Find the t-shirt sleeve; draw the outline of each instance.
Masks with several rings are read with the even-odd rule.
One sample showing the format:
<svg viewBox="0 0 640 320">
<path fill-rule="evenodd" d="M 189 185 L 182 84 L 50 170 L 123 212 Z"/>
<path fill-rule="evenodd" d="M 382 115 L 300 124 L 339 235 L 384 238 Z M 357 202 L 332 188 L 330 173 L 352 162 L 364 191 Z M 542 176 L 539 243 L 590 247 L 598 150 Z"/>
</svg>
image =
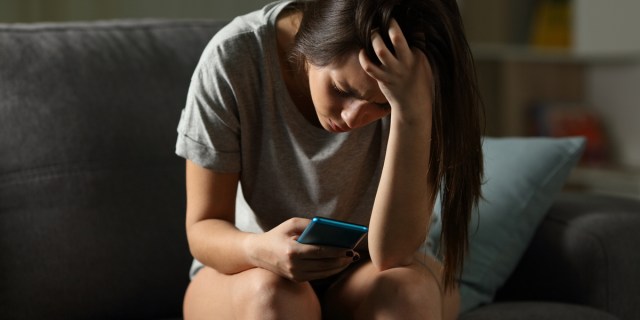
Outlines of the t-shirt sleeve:
<svg viewBox="0 0 640 320">
<path fill-rule="evenodd" d="M 216 43 L 214 39 L 205 50 L 192 77 L 185 106 L 182 112 L 178 127 L 178 136 L 176 146 L 176 154 L 201 166 L 219 172 L 241 172 L 240 135 L 240 124 L 236 98 L 230 70 L 235 63 L 231 58 L 223 43 Z"/>
</svg>

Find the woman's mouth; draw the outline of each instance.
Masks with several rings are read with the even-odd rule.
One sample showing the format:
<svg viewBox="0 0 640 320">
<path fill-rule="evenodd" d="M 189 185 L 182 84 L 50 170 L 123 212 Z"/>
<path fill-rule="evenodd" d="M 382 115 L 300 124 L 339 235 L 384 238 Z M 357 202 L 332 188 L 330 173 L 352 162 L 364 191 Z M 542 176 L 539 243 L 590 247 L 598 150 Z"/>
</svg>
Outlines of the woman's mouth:
<svg viewBox="0 0 640 320">
<path fill-rule="evenodd" d="M 345 128 L 340 126 L 334 122 L 330 119 L 328 119 L 329 126 L 332 132 L 334 132 L 338 133 L 350 131 L 350 128 Z"/>
</svg>

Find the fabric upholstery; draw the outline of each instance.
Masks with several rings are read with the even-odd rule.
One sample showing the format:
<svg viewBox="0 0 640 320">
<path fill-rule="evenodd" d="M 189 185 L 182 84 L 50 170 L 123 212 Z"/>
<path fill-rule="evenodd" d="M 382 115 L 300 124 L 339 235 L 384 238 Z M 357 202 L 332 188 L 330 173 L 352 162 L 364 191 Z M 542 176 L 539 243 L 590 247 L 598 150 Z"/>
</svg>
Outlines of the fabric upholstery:
<svg viewBox="0 0 640 320">
<path fill-rule="evenodd" d="M 0 25 L 0 298 L 0 319 L 75 319 L 180 317 L 181 300 L 188 281 L 188 271 L 191 261 L 184 233 L 184 161 L 174 156 L 175 128 L 185 99 L 190 77 L 205 45 L 220 26 L 220 22 L 140 21 L 91 23 Z"/>
<path fill-rule="evenodd" d="M 497 294 L 496 300 L 550 300 L 567 303 L 588 305 L 608 311 L 622 319 L 634 319 L 640 317 L 640 255 L 637 248 L 640 241 L 640 206 L 637 200 L 604 195 L 588 195 L 575 193 L 564 193 L 557 199 L 537 231 L 527 251 L 508 282 Z"/>
<path fill-rule="evenodd" d="M 459 320 L 493 320 L 497 319 L 506 320 L 563 320 L 567 319 L 586 320 L 616 320 L 620 318 L 594 308 L 576 305 L 544 302 L 510 302 L 506 303 L 502 303 L 495 303 L 476 309 L 461 316 Z"/>
<path fill-rule="evenodd" d="M 181 317 L 181 306 L 191 260 L 185 238 L 184 221 L 184 161 L 174 155 L 176 121 L 183 106 L 191 74 L 205 45 L 224 22 L 204 21 L 165 21 L 134 20 L 87 23 L 0 25 L 0 319 L 165 319 Z M 590 202 L 589 195 L 580 194 L 569 200 L 562 199 L 552 207 L 551 216 L 545 219 L 520 265 L 498 294 L 498 300 L 529 299 L 527 303 L 486 305 L 464 314 L 461 319 L 545 319 L 542 315 L 564 319 L 613 319 L 604 310 L 623 319 L 637 319 L 640 300 L 639 287 L 628 285 L 637 281 L 638 255 L 634 257 L 640 202 L 615 198 L 599 198 Z M 550 305 L 542 301 L 555 300 L 592 306 Z M 544 282 L 544 274 L 558 269 L 550 281 Z M 606 271 L 600 268 L 603 256 L 608 261 Z M 547 260 L 540 254 L 550 253 Z"/>
</svg>

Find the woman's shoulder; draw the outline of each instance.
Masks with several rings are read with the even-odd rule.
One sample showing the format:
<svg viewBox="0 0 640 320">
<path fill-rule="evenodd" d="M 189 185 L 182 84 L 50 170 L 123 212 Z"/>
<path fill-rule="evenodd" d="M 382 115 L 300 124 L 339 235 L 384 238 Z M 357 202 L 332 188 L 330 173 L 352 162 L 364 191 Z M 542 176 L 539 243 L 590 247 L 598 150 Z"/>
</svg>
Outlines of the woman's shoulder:
<svg viewBox="0 0 640 320">
<path fill-rule="evenodd" d="M 270 76 L 274 74 L 273 69 L 278 68 L 276 34 L 276 29 L 275 25 L 278 14 L 287 7 L 289 2 L 276 2 L 266 6 L 261 9 L 236 18 L 216 33 L 204 50 L 193 76 L 195 83 L 214 91 L 221 91 L 238 92 L 240 87 L 245 94 L 251 89 L 254 94 L 246 94 L 247 97 L 260 96 L 261 92 L 253 92 L 265 86 L 255 84 L 260 81 L 270 81 Z"/>
<path fill-rule="evenodd" d="M 210 46 L 228 46 L 236 44 L 243 47 L 251 43 L 258 43 L 270 40 L 275 32 L 275 26 L 277 17 L 281 12 L 287 8 L 292 1 L 278 1 L 266 5 L 261 9 L 239 16 L 232 20 L 224 27 L 215 34 L 210 42 Z"/>
</svg>

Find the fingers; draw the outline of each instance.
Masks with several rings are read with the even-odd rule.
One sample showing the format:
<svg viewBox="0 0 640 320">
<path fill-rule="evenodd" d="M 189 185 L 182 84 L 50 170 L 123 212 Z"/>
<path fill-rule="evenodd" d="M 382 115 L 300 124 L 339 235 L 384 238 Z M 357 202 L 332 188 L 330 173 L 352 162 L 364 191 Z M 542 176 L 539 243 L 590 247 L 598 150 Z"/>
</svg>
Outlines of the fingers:
<svg viewBox="0 0 640 320">
<path fill-rule="evenodd" d="M 359 259 L 359 255 L 350 249 L 327 246 L 311 245 L 299 243 L 296 238 L 303 232 L 310 222 L 310 219 L 298 218 L 291 218 L 265 234 L 269 234 L 271 239 L 275 239 L 278 243 L 272 248 L 282 248 L 271 251 L 269 255 L 274 258 L 269 260 L 265 268 L 281 275 L 289 279 L 299 281 L 306 281 L 326 277 L 337 273 L 349 266 L 351 263 Z"/>
<path fill-rule="evenodd" d="M 287 252 L 287 258 L 280 263 L 279 273 L 292 280 L 299 281 L 306 281 L 323 278 L 338 273 L 360 258 L 358 254 L 351 250 L 342 248 L 301 244 L 294 240 L 291 240 Z"/>
<path fill-rule="evenodd" d="M 380 82 L 386 82 L 385 72 L 368 58 L 364 49 L 359 52 L 359 56 L 358 56 L 360 64 L 364 71 L 370 76 L 376 80 Z"/>
<path fill-rule="evenodd" d="M 412 58 L 412 52 L 404 35 L 398 23 L 395 19 L 392 19 L 390 25 L 388 33 L 389 33 L 389 37 L 394 47 L 396 54 L 396 59 L 400 61 L 406 61 Z"/>
<path fill-rule="evenodd" d="M 372 44 L 373 50 L 383 66 L 388 67 L 392 66 L 396 61 L 396 59 L 394 55 L 385 43 L 381 35 L 376 31 L 374 31 L 371 37 Z"/>
<path fill-rule="evenodd" d="M 304 249 L 300 254 L 292 258 L 298 261 L 303 265 L 307 265 L 306 269 L 312 271 L 319 271 L 338 268 L 346 266 L 360 259 L 360 255 L 356 252 L 352 250 L 347 250 L 340 248 L 325 246 L 303 245 Z"/>
<path fill-rule="evenodd" d="M 285 229 L 286 234 L 291 236 L 293 235 L 297 235 L 301 234 L 311 221 L 311 220 L 304 218 L 295 217 L 288 220 L 283 223 L 282 225 L 286 230 Z"/>
<path fill-rule="evenodd" d="M 301 270 L 303 267 L 306 272 L 321 272 L 327 270 L 331 270 L 343 268 L 349 265 L 354 262 L 353 258 L 347 257 L 342 258 L 332 259 L 324 259 L 306 260 L 300 262 Z"/>
<path fill-rule="evenodd" d="M 343 248 L 327 246 L 315 245 L 303 245 L 301 244 L 298 252 L 299 256 L 305 259 L 319 259 L 336 258 L 353 257 L 355 254 L 353 250 Z"/>
<path fill-rule="evenodd" d="M 289 272 L 291 279 L 299 281 L 305 281 L 324 278 L 340 272 L 348 267 L 352 263 L 360 259 L 357 253 L 352 257 L 348 257 L 324 259 L 303 260 L 297 261 L 291 265 Z"/>
<path fill-rule="evenodd" d="M 391 67 L 399 62 L 406 61 L 411 61 L 413 55 L 406 39 L 398 23 L 395 19 L 391 19 L 389 28 L 387 32 L 393 48 L 389 48 L 385 43 L 382 36 L 377 32 L 372 33 L 372 44 L 374 51 L 384 67 Z"/>
<path fill-rule="evenodd" d="M 382 37 L 378 32 L 374 32 L 371 39 L 374 52 L 382 64 L 379 66 L 372 62 L 367 56 L 364 50 L 361 50 L 359 54 L 359 60 L 362 67 L 370 76 L 379 81 L 386 82 L 388 72 L 394 70 L 400 70 L 402 65 L 412 65 L 414 53 L 409 46 L 407 41 L 399 25 L 395 19 L 392 19 L 389 27 L 388 34 L 390 40 L 395 54 L 387 47 Z"/>
<path fill-rule="evenodd" d="M 326 278 L 336 274 L 344 270 L 348 267 L 348 263 L 347 265 L 340 266 L 335 268 L 321 270 L 315 271 L 311 271 L 307 270 L 298 272 L 292 274 L 290 278 L 292 280 L 301 282 L 314 280 Z"/>
</svg>

